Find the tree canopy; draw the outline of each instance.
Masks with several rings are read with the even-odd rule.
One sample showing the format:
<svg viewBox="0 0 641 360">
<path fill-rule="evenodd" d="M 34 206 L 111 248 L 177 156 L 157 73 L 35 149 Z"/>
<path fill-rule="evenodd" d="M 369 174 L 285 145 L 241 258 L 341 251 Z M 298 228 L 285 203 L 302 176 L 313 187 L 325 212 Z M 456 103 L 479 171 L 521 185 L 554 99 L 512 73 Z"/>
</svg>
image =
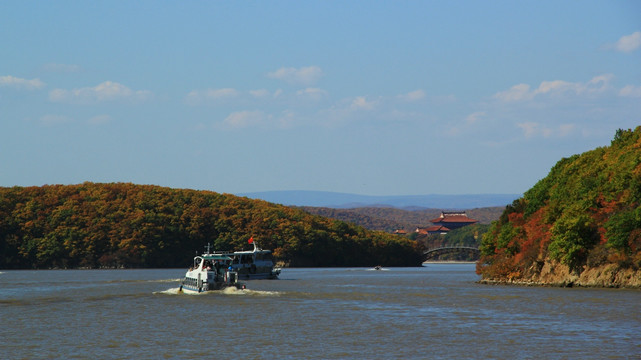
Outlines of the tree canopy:
<svg viewBox="0 0 641 360">
<path fill-rule="evenodd" d="M 641 265 L 641 126 L 633 130 L 618 130 L 610 145 L 560 160 L 551 170 L 548 175 L 505 209 L 499 220 L 495 222 L 483 237 L 478 272 L 488 278 L 520 278 L 540 270 L 545 262 L 551 260 L 567 265 L 572 272 L 579 273 L 587 267 L 594 267 L 608 263 L 639 269 Z"/>
<path fill-rule="evenodd" d="M 106 184 L 84 183 L 77 185 L 49 185 L 38 187 L 20 187 L 0 188 L 0 268 L 32 268 L 179 267 L 189 263 L 196 252 L 201 252 L 207 243 L 212 243 L 216 250 L 232 250 L 249 249 L 248 239 L 253 236 L 264 249 L 272 249 L 276 260 L 291 266 L 370 266 L 380 264 L 390 266 L 420 266 L 421 258 L 420 251 L 413 241 L 381 232 L 367 230 L 359 226 L 306 213 L 301 210 L 227 194 L 126 183 L 114 183 Z"/>
</svg>

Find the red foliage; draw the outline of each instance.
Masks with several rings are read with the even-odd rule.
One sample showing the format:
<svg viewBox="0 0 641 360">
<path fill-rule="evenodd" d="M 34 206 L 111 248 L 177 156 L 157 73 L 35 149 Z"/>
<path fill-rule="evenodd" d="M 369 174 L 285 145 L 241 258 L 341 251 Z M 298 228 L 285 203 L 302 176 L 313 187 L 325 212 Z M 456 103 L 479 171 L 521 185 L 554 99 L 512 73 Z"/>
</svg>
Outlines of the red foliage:
<svg viewBox="0 0 641 360">
<path fill-rule="evenodd" d="M 508 215 L 508 218 L 509 222 L 513 224 L 513 226 L 522 226 L 523 224 L 523 220 L 524 214 L 520 212 L 513 212 Z"/>
</svg>

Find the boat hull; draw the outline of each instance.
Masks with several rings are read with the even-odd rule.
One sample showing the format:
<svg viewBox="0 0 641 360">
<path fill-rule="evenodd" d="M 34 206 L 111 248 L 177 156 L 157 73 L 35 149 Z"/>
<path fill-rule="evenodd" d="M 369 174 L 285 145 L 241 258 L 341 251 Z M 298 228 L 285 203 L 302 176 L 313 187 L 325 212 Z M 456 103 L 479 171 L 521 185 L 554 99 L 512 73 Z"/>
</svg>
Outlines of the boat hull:
<svg viewBox="0 0 641 360">
<path fill-rule="evenodd" d="M 261 267 L 237 266 L 233 266 L 234 270 L 238 273 L 238 279 L 249 280 L 274 279 L 277 279 L 281 272 L 279 268 L 273 268 L 270 266 L 265 267 Z"/>
</svg>

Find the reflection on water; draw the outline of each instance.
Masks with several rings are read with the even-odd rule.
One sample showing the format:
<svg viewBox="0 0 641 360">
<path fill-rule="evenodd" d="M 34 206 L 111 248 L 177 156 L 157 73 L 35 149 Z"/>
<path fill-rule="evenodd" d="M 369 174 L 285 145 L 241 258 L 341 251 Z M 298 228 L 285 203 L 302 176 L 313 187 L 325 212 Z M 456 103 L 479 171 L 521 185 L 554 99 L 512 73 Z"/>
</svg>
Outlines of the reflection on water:
<svg viewBox="0 0 641 360">
<path fill-rule="evenodd" d="M 382 271 L 355 268 L 307 269 L 284 269 L 280 280 L 247 280 L 248 290 L 232 288 L 191 296 L 179 293 L 178 283 L 185 269 L 144 270 L 3 271 L 0 275 L 0 313 L 4 325 L 0 330 L 3 356 L 10 359 L 95 358 L 190 359 L 229 356 L 248 358 L 315 359 L 339 358 L 358 359 L 390 358 L 437 359 L 465 358 L 524 359 L 556 358 L 569 359 L 637 358 L 641 351 L 641 316 L 637 306 L 641 303 L 641 291 L 618 289 L 569 289 L 478 285 L 473 264 L 431 264 L 422 268 L 392 268 Z"/>
</svg>

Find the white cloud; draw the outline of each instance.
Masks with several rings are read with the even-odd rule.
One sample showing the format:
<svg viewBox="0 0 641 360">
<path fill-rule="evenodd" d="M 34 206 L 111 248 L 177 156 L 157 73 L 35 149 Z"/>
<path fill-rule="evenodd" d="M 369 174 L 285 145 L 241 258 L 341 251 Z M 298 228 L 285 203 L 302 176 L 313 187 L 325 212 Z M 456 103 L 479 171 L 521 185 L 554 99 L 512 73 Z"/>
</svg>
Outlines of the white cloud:
<svg viewBox="0 0 641 360">
<path fill-rule="evenodd" d="M 641 86 L 639 86 L 627 85 L 619 91 L 619 95 L 625 97 L 641 97 Z"/>
<path fill-rule="evenodd" d="M 293 111 L 289 110 L 285 110 L 277 120 L 277 125 L 281 127 L 282 128 L 289 128 L 293 125 L 298 121 L 298 116 Z"/>
<path fill-rule="evenodd" d="M 369 101 L 363 96 L 359 96 L 355 98 L 354 98 L 351 103 L 351 108 L 355 110 L 370 110 L 374 109 L 378 102 L 374 101 Z"/>
<path fill-rule="evenodd" d="M 9 76 L 0 76 L 0 86 L 6 86 L 20 89 L 33 90 L 39 89 L 45 86 L 44 82 L 37 78 L 29 80 L 27 79 L 19 78 L 8 75 Z"/>
<path fill-rule="evenodd" d="M 231 128 L 245 128 L 251 126 L 257 125 L 263 123 L 267 117 L 263 112 L 259 111 L 238 111 L 230 114 L 223 122 L 224 125 Z"/>
<path fill-rule="evenodd" d="M 466 117 L 465 122 L 468 124 L 473 124 L 477 122 L 482 118 L 486 116 L 486 112 L 482 111 L 481 111 L 470 114 Z"/>
<path fill-rule="evenodd" d="M 54 102 L 89 103 L 123 100 L 138 101 L 146 100 L 152 96 L 151 92 L 144 90 L 138 91 L 134 91 L 127 87 L 119 83 L 110 81 L 106 81 L 96 86 L 81 88 L 71 90 L 57 89 L 50 91 L 49 95 L 49 99 Z"/>
<path fill-rule="evenodd" d="M 271 92 L 265 89 L 258 89 L 256 90 L 250 90 L 249 93 L 251 96 L 257 99 L 277 98 L 282 95 L 283 91 L 280 89 L 274 90 L 276 91 Z"/>
<path fill-rule="evenodd" d="M 578 93 L 589 94 L 594 94 L 601 93 L 605 92 L 611 88 L 610 83 L 611 80 L 615 78 L 613 74 L 603 74 L 593 78 L 584 86 L 579 88 Z"/>
<path fill-rule="evenodd" d="M 565 137 L 571 134 L 576 128 L 574 124 L 562 124 L 555 128 L 551 128 L 543 124 L 536 122 L 527 122 L 523 123 L 518 123 L 517 127 L 521 128 L 525 137 L 527 138 L 542 137 L 546 138 L 555 137 Z"/>
<path fill-rule="evenodd" d="M 484 111 L 479 111 L 470 114 L 466 116 L 463 123 L 452 127 L 447 130 L 446 133 L 453 136 L 458 135 L 462 133 L 466 130 L 474 129 L 474 125 L 483 119 L 488 114 Z"/>
<path fill-rule="evenodd" d="M 521 123 L 517 124 L 518 127 L 522 129 L 524 134 L 526 138 L 530 138 L 533 137 L 541 132 L 540 127 L 541 129 L 541 125 L 539 123 L 527 122 L 525 123 Z"/>
<path fill-rule="evenodd" d="M 212 99 L 217 99 L 233 97 L 238 96 L 238 91 L 232 88 L 224 88 L 220 89 L 209 89 L 203 93 L 204 97 Z"/>
<path fill-rule="evenodd" d="M 530 91 L 530 86 L 526 84 L 519 84 L 514 86 L 508 90 L 502 92 L 496 93 L 493 97 L 501 101 L 506 102 L 519 101 L 526 100 L 530 100 L 533 96 Z"/>
<path fill-rule="evenodd" d="M 605 74 L 596 76 L 587 82 L 569 82 L 561 80 L 547 81 L 542 81 L 538 88 L 532 90 L 528 84 L 519 84 L 514 86 L 508 90 L 496 93 L 493 98 L 503 102 L 514 102 L 531 100 L 538 96 L 544 95 L 550 97 L 560 97 L 564 95 L 594 95 L 605 92 L 610 89 L 609 83 L 613 78 L 613 74 Z"/>
<path fill-rule="evenodd" d="M 221 89 L 216 89 L 194 90 L 187 94 L 185 100 L 188 104 L 195 105 L 205 101 L 215 101 L 234 98 L 241 94 L 236 89 L 230 88 L 219 88 Z"/>
<path fill-rule="evenodd" d="M 576 83 L 572 83 L 560 80 L 555 80 L 553 81 L 544 81 L 540 84 L 539 88 L 534 91 L 533 95 L 541 94 L 554 93 L 559 93 L 567 91 L 572 91 L 579 92 L 579 87 Z"/>
<path fill-rule="evenodd" d="M 284 81 L 291 84 L 304 85 L 310 85 L 318 81 L 322 76 L 322 71 L 319 67 L 315 66 L 310 66 L 308 67 L 303 67 L 299 68 L 287 67 L 289 68 L 284 67 L 272 72 L 268 73 L 267 77 L 275 79 Z"/>
<path fill-rule="evenodd" d="M 112 118 L 108 115 L 98 115 L 93 117 L 88 120 L 88 123 L 94 125 L 98 125 L 105 124 L 111 122 Z"/>
<path fill-rule="evenodd" d="M 41 124 L 52 126 L 54 125 L 68 123 L 73 121 L 70 117 L 66 116 L 56 115 L 52 115 L 48 114 L 43 116 L 39 119 Z"/>
<path fill-rule="evenodd" d="M 641 48 L 641 31 L 637 31 L 629 35 L 623 36 L 614 44 L 614 49 L 618 51 L 628 53 Z"/>
<path fill-rule="evenodd" d="M 250 90 L 249 93 L 256 98 L 264 98 L 270 96 L 270 92 L 268 90 L 264 89 L 259 89 L 257 90 Z"/>
<path fill-rule="evenodd" d="M 297 91 L 296 95 L 300 97 L 301 97 L 314 100 L 320 100 L 327 96 L 327 92 L 321 89 L 317 88 L 306 88 L 301 90 Z"/>
<path fill-rule="evenodd" d="M 425 98 L 426 94 L 423 90 L 419 89 L 414 91 L 413 91 L 406 94 L 401 94 L 396 97 L 404 101 L 411 102 L 421 100 Z"/>
</svg>

